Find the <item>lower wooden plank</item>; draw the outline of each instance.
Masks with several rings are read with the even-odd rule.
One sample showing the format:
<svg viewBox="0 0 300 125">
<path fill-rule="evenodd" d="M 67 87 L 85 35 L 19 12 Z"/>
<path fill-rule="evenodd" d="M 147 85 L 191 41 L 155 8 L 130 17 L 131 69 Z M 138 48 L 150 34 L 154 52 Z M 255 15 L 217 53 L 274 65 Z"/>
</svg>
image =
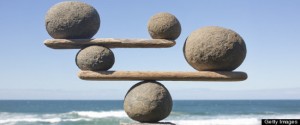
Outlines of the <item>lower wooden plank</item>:
<svg viewBox="0 0 300 125">
<path fill-rule="evenodd" d="M 80 71 L 78 74 L 79 78 L 84 80 L 88 80 L 109 81 L 119 81 L 148 80 L 169 81 L 242 81 L 247 79 L 247 74 L 243 72 L 235 72 L 219 71 L 217 72 L 213 71 L 181 72 L 155 72 L 135 71 Z"/>
</svg>

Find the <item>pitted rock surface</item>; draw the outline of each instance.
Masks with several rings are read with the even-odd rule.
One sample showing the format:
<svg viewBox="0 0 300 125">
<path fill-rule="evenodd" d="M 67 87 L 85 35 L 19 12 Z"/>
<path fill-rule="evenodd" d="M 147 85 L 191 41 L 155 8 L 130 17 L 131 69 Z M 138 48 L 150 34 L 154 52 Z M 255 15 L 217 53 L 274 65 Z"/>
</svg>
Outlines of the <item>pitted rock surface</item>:
<svg viewBox="0 0 300 125">
<path fill-rule="evenodd" d="M 201 71 L 231 71 L 235 69 L 241 65 L 245 58 L 246 54 L 246 46 L 244 41 L 240 35 L 233 31 L 229 29 L 224 28 L 215 26 L 208 26 L 210 27 L 205 27 L 197 30 L 191 33 L 189 37 L 186 40 L 183 50 L 186 61 L 195 69 Z"/>
<path fill-rule="evenodd" d="M 98 13 L 96 9 L 89 5 L 85 3 L 73 1 L 69 1 L 65 2 L 61 2 L 51 7 L 48 11 L 45 18 L 45 23 L 47 31 L 51 37 L 55 38 L 56 39 L 87 39 L 93 37 L 97 32 L 100 26 L 100 18 Z"/>
<path fill-rule="evenodd" d="M 100 46 L 89 46 L 79 51 L 76 56 L 76 63 L 78 67 L 82 70 L 102 71 L 105 71 L 111 68 L 113 65 L 115 61 L 114 55 L 112 51 L 110 49 Z"/>
<path fill-rule="evenodd" d="M 159 13 L 151 17 L 148 23 L 148 31 L 150 35 L 153 39 L 165 39 L 174 40 L 178 38 L 181 32 L 181 27 L 180 23 L 177 18 L 173 15 L 169 13 Z"/>
<path fill-rule="evenodd" d="M 127 93 L 124 100 L 124 109 L 128 116 L 134 120 L 141 122 L 148 122 L 152 123 L 157 122 L 167 117 L 170 113 L 172 109 L 172 99 L 170 94 L 166 88 L 162 84 L 155 81 L 144 81 L 139 83 L 138 83 L 132 87 L 130 89 Z"/>
</svg>

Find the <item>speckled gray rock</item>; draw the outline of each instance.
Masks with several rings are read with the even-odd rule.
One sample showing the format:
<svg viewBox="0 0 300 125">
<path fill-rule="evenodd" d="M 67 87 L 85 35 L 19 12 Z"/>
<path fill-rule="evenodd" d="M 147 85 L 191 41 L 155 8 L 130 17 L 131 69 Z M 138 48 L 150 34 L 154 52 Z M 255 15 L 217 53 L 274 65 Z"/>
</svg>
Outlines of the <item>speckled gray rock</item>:
<svg viewBox="0 0 300 125">
<path fill-rule="evenodd" d="M 69 1 L 65 2 L 61 2 L 51 7 L 48 11 L 45 18 L 45 23 L 47 31 L 51 37 L 55 38 L 56 39 L 87 39 L 93 37 L 97 32 L 100 26 L 100 18 L 98 13 L 96 9 L 89 5 L 85 3 L 74 1 Z"/>
<path fill-rule="evenodd" d="M 112 51 L 110 49 L 100 46 L 89 46 L 79 51 L 76 56 L 76 63 L 78 67 L 82 70 L 102 71 L 104 71 L 110 69 L 113 65 L 115 61 L 114 55 Z"/>
<path fill-rule="evenodd" d="M 176 124 L 168 122 L 161 122 L 157 123 L 120 123 L 120 125 L 176 125 Z"/>
<path fill-rule="evenodd" d="M 165 39 L 174 40 L 178 38 L 181 32 L 181 27 L 180 23 L 177 18 L 173 15 L 169 13 L 159 13 L 151 17 L 148 23 L 148 31 L 150 35 L 153 39 Z"/>
<path fill-rule="evenodd" d="M 124 109 L 128 116 L 134 120 L 141 122 L 146 122 L 150 123 L 157 122 L 167 117 L 170 113 L 172 109 L 172 99 L 170 94 L 168 91 L 162 84 L 155 81 L 144 81 L 139 83 L 138 83 L 132 87 L 130 89 L 127 93 L 124 100 Z"/>
<path fill-rule="evenodd" d="M 215 26 L 210 26 L 208 27 L 201 28 L 191 33 L 189 37 L 187 38 L 183 49 L 185 58 L 190 65 L 197 70 L 202 71 L 200 70 L 211 71 L 231 71 L 235 69 L 240 66 L 245 58 L 246 54 L 246 46 L 241 36 L 235 32 L 229 29 L 224 28 Z"/>
</svg>

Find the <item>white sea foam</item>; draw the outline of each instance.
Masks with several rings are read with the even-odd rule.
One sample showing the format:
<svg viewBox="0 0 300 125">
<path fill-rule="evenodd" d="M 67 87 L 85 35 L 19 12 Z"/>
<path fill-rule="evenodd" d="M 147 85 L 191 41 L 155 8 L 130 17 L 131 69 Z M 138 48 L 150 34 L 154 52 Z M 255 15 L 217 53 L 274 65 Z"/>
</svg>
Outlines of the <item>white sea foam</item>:
<svg viewBox="0 0 300 125">
<path fill-rule="evenodd" d="M 9 123 L 24 122 L 43 122 L 52 123 L 56 123 L 61 122 L 61 118 L 9 118 L 11 119 L 6 119 L 0 120 L 0 124 Z"/>
<path fill-rule="evenodd" d="M 298 119 L 300 118 L 300 114 L 285 114 L 283 115 L 238 115 L 220 116 L 209 116 L 211 117 L 203 116 L 195 116 L 189 117 L 189 118 L 185 116 L 186 119 L 179 119 L 181 118 L 174 120 L 170 119 L 169 121 L 176 124 L 177 125 L 261 125 L 261 119 Z"/>
<path fill-rule="evenodd" d="M 86 121 L 90 121 L 93 119 L 85 118 L 72 118 L 72 116 L 69 116 L 70 113 L 51 114 L 45 114 L 41 115 L 33 114 L 15 113 L 7 113 L 4 112 L 0 113 L 0 125 L 4 124 L 7 125 L 13 125 L 19 122 L 23 122 L 34 123 L 38 122 L 47 123 L 53 124 L 61 122 L 69 122 Z"/>
<path fill-rule="evenodd" d="M 194 120 L 176 120 L 170 122 L 177 124 L 175 125 L 259 125 L 261 124 L 259 119 L 253 118 L 239 118 L 235 119 L 210 119 Z"/>
<path fill-rule="evenodd" d="M 12 123 L 23 122 L 36 122 L 51 123 L 67 122 L 71 122 L 86 121 L 92 121 L 92 119 L 84 118 L 73 118 L 69 119 L 55 118 L 10 118 L 12 119 L 8 119 L 0 120 L 0 124 Z"/>
<path fill-rule="evenodd" d="M 41 122 L 53 124 L 61 122 L 70 122 L 87 121 L 91 121 L 95 119 L 108 118 L 108 117 L 119 118 L 126 118 L 127 116 L 125 112 L 123 111 L 100 111 L 98 112 L 94 111 L 75 111 L 67 113 L 49 114 L 32 114 L 18 113 L 14 113 L 0 112 L 0 124 L 7 124 L 11 123 L 12 124 L 20 122 L 27 122 L 32 123 L 37 122 Z"/>
<path fill-rule="evenodd" d="M 73 113 L 83 117 L 94 118 L 100 118 L 115 117 L 119 118 L 126 117 L 127 117 L 126 113 L 124 111 L 120 110 L 121 111 L 103 111 L 99 112 L 91 111 L 83 111 L 71 112 Z"/>
<path fill-rule="evenodd" d="M 51 124 L 60 124 L 63 122 L 75 122 L 74 123 L 81 121 L 92 121 L 101 119 L 105 120 L 106 118 L 110 118 L 116 121 L 124 120 L 125 119 L 129 119 L 124 111 L 119 110 L 117 111 L 75 111 L 66 113 L 48 114 L 38 114 L 16 113 L 8 113 L 0 112 L 0 125 L 13 125 L 18 124 L 22 122 L 26 122 L 32 124 L 48 123 Z M 261 119 L 300 119 L 300 114 L 282 114 L 254 115 L 256 114 L 250 115 L 219 115 L 215 116 L 201 115 L 192 115 L 181 113 L 176 114 L 178 115 L 172 115 L 168 117 L 165 121 L 174 123 L 177 125 L 261 125 Z"/>
<path fill-rule="evenodd" d="M 84 121 L 92 121 L 92 119 L 86 118 L 75 118 L 73 119 L 64 119 L 61 121 L 67 122 L 71 122 Z"/>
<path fill-rule="evenodd" d="M 25 122 L 43 122 L 54 123 L 59 122 L 62 120 L 58 117 L 50 117 L 44 118 L 40 117 L 37 115 L 29 114 L 13 113 L 1 112 L 0 115 L 0 124 L 8 123 Z"/>
</svg>

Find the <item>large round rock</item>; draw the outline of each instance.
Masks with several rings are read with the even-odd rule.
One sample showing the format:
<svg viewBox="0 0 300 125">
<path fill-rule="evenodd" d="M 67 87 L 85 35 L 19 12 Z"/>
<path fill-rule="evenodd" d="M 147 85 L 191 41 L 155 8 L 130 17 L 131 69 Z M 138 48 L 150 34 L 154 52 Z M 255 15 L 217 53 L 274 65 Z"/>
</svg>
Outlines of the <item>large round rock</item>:
<svg viewBox="0 0 300 125">
<path fill-rule="evenodd" d="M 124 109 L 128 116 L 134 120 L 141 122 L 151 122 L 149 123 L 157 122 L 167 117 L 170 113 L 172 109 L 172 99 L 170 94 L 168 91 L 162 84 L 155 81 L 145 81 L 138 83 L 132 87 L 130 89 L 127 93 L 125 98 L 124 101 Z"/>
<path fill-rule="evenodd" d="M 194 68 L 199 71 L 203 70 L 208 71 L 231 71 L 235 69 L 240 66 L 245 58 L 246 54 L 246 46 L 241 36 L 235 32 L 229 29 L 224 28 L 215 26 L 208 26 L 210 27 L 205 27 L 197 30 L 191 33 L 189 37 L 186 40 L 185 45 L 183 50 L 186 59 L 189 64 Z"/>
<path fill-rule="evenodd" d="M 174 40 L 178 38 L 181 32 L 181 27 L 180 23 L 177 18 L 173 15 L 169 13 L 159 13 L 151 17 L 148 23 L 148 31 L 150 35 L 153 39 L 165 39 Z"/>
<path fill-rule="evenodd" d="M 56 39 L 87 39 L 93 37 L 97 32 L 100 26 L 100 18 L 98 13 L 96 9 L 89 5 L 85 3 L 74 1 L 68 1 L 66 2 L 62 2 L 55 5 L 49 9 L 46 15 L 45 23 L 47 31 L 51 37 L 55 38 Z"/>
<path fill-rule="evenodd" d="M 113 65 L 115 61 L 114 55 L 112 51 L 110 49 L 100 46 L 89 46 L 79 51 L 76 56 L 76 63 L 78 67 L 82 70 L 87 70 L 100 71 L 104 71 L 110 69 Z"/>
</svg>

